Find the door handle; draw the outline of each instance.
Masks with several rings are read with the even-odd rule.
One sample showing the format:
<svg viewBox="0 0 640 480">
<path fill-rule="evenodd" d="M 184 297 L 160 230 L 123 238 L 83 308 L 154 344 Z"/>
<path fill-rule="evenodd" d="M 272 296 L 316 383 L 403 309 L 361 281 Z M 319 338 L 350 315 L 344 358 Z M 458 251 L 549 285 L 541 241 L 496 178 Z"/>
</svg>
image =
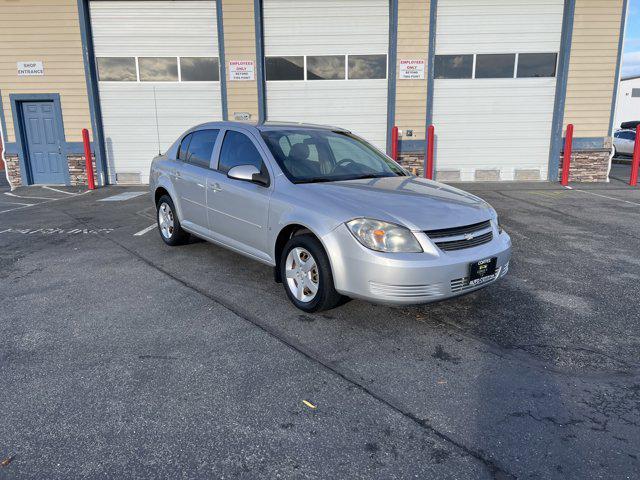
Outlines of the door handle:
<svg viewBox="0 0 640 480">
<path fill-rule="evenodd" d="M 210 188 L 215 192 L 223 190 L 222 189 L 219 183 L 212 183 L 214 184 L 210 184 Z"/>
</svg>

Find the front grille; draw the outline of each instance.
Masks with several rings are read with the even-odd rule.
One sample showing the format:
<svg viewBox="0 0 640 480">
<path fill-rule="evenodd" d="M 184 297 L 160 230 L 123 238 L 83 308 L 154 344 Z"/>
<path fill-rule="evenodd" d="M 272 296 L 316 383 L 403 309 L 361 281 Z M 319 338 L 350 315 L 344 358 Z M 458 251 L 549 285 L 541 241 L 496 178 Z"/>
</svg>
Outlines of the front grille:
<svg viewBox="0 0 640 480">
<path fill-rule="evenodd" d="M 445 251 L 452 251 L 464 249 L 473 247 L 481 245 L 487 243 L 491 241 L 493 237 L 493 233 L 490 231 L 484 234 L 479 235 L 470 239 L 463 239 L 450 241 L 436 242 L 435 243 L 439 248 Z"/>
<path fill-rule="evenodd" d="M 424 232 L 442 251 L 452 251 L 475 247 L 490 242 L 493 237 L 491 222 L 489 220 L 469 225 L 444 229 L 430 230 Z"/>
<path fill-rule="evenodd" d="M 489 220 L 485 221 L 474 224 L 465 226 L 434 230 L 425 231 L 425 233 L 432 239 L 442 238 L 456 236 L 464 235 L 469 233 L 473 233 L 491 227 L 491 224 Z"/>
</svg>

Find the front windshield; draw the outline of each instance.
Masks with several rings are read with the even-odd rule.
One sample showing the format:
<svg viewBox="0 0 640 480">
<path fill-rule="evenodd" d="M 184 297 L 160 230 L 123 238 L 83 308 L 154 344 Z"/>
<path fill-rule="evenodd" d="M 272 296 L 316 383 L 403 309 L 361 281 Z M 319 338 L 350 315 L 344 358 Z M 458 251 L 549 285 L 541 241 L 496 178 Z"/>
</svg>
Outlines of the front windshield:
<svg viewBox="0 0 640 480">
<path fill-rule="evenodd" d="M 294 183 L 305 183 L 399 176 L 408 176 L 406 171 L 365 142 L 345 132 L 314 129 L 293 129 L 291 130 L 268 130 L 261 133 L 272 154 L 287 177 Z"/>
</svg>

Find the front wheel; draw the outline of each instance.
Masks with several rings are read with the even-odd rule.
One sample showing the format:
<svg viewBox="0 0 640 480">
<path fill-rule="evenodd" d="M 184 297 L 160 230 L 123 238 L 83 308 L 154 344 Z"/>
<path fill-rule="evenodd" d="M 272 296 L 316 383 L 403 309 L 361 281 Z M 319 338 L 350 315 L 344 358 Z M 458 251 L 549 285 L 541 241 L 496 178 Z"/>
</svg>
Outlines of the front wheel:
<svg viewBox="0 0 640 480">
<path fill-rule="evenodd" d="M 167 195 L 163 195 L 159 200 L 157 204 L 157 222 L 159 231 L 162 238 L 165 243 L 171 246 L 186 244 L 189 238 L 189 234 L 182 229 L 172 199 Z"/>
<path fill-rule="evenodd" d="M 280 261 L 280 271 L 286 293 L 292 303 L 298 308 L 309 313 L 330 309 L 338 305 L 344 297 L 335 290 L 329 261 L 322 245 L 313 235 L 304 234 L 292 237 L 285 246 Z"/>
</svg>

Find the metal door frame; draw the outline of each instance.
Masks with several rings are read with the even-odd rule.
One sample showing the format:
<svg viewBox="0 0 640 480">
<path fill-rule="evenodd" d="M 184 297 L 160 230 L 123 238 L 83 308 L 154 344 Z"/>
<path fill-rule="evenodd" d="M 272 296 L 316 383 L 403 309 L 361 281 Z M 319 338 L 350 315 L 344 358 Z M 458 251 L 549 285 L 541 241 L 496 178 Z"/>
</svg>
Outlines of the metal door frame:
<svg viewBox="0 0 640 480">
<path fill-rule="evenodd" d="M 60 143 L 62 157 L 63 161 L 65 177 L 65 184 L 70 185 L 71 183 L 68 160 L 68 146 L 65 138 L 63 118 L 60 99 L 60 95 L 56 93 L 44 94 L 10 94 L 10 100 L 13 117 L 14 126 L 20 169 L 22 185 L 34 185 L 29 158 L 28 142 L 22 109 L 22 104 L 30 102 L 41 102 L 48 101 L 53 103 L 55 119 L 58 129 L 58 139 Z"/>
</svg>

